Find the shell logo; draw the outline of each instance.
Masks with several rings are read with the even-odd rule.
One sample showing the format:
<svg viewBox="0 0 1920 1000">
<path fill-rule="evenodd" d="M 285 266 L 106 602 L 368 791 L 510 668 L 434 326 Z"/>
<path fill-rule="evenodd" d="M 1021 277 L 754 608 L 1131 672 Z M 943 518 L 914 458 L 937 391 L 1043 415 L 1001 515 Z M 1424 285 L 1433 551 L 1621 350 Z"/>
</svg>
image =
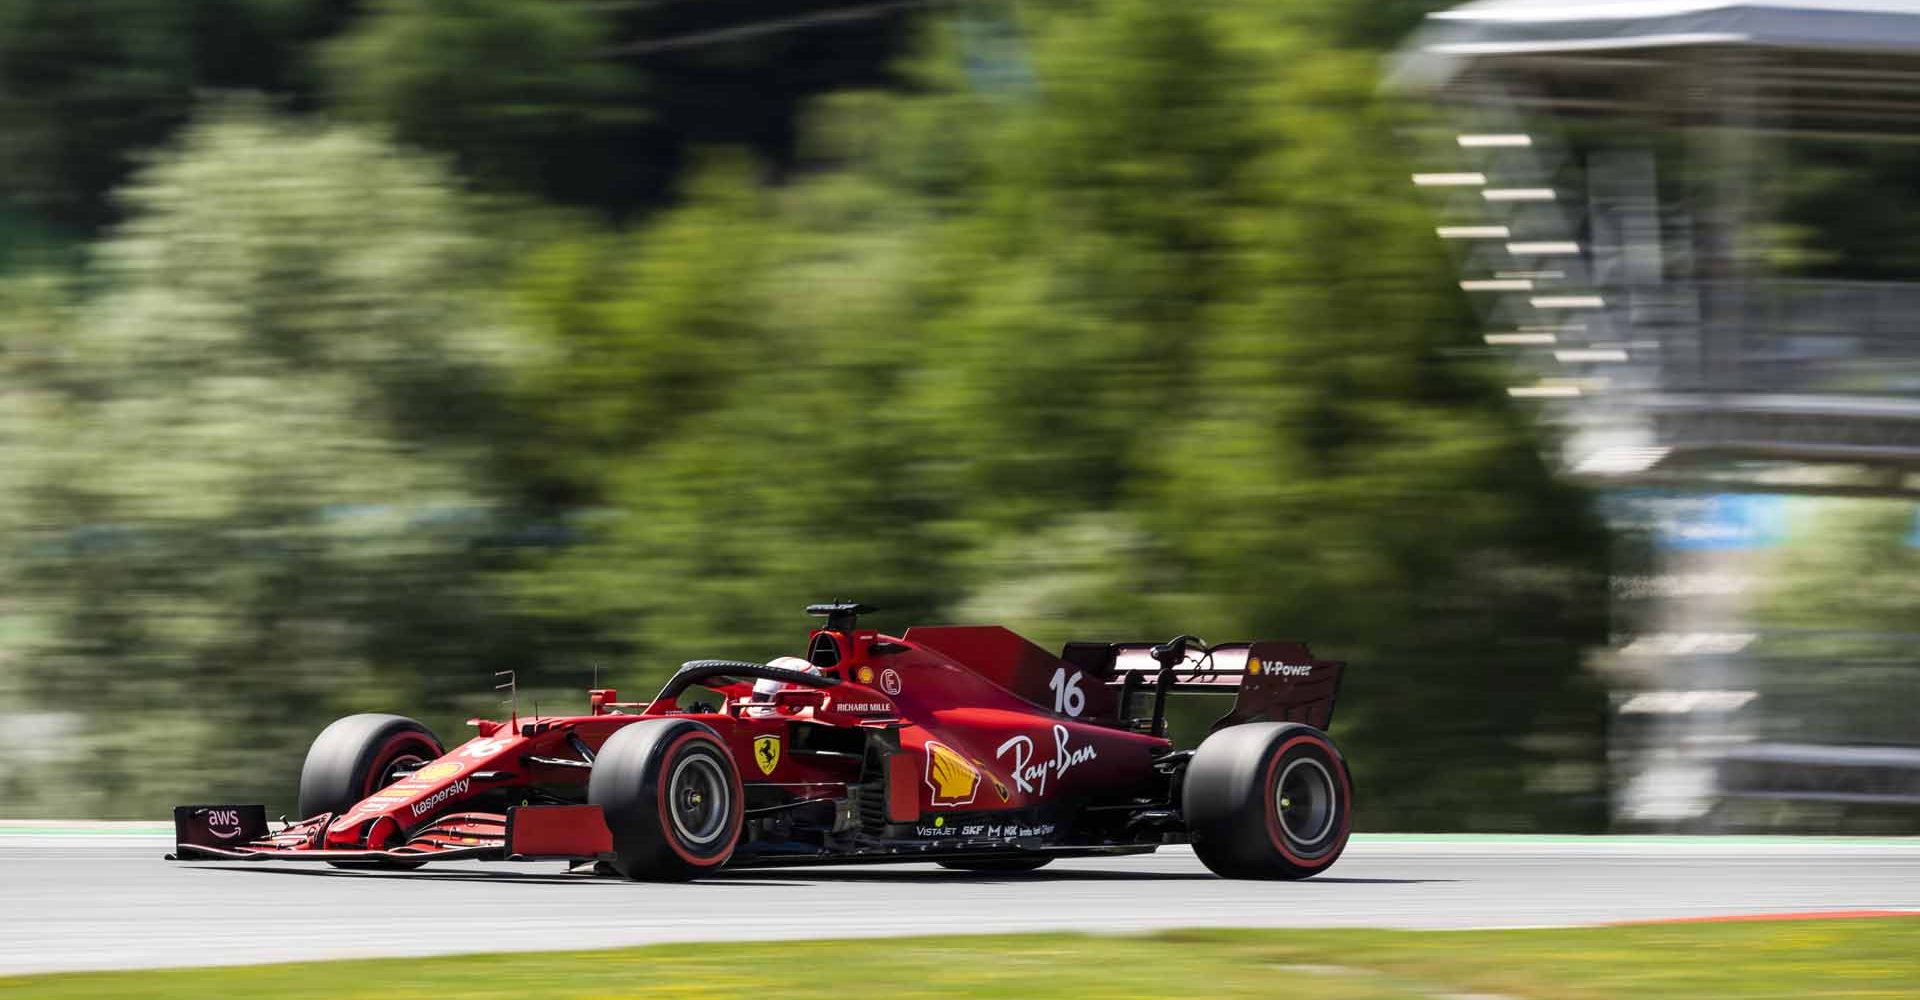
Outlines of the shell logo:
<svg viewBox="0 0 1920 1000">
<path fill-rule="evenodd" d="M 410 777 L 425 781 L 434 781 L 455 776 L 462 772 L 462 766 L 454 762 L 438 762 L 427 765 L 414 773 Z"/>
<path fill-rule="evenodd" d="M 926 746 L 926 765 L 925 780 L 930 792 L 930 805 L 937 807 L 949 807 L 969 805 L 974 802 L 981 780 L 981 774 L 976 766 L 950 747 L 936 741 L 927 741 Z"/>
</svg>

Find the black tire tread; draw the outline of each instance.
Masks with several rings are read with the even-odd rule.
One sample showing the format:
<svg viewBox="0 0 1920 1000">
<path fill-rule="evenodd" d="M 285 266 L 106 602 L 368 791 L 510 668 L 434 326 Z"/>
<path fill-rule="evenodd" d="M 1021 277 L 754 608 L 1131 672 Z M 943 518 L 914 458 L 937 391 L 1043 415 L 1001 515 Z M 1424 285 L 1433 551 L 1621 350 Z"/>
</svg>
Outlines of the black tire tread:
<svg viewBox="0 0 1920 1000">
<path fill-rule="evenodd" d="M 301 773 L 298 798 L 299 813 L 303 818 L 325 813 L 340 814 L 359 802 L 370 755 L 397 731 L 411 730 L 423 735 L 432 746 L 444 752 L 443 746 L 430 729 L 416 720 L 396 715 L 377 713 L 362 713 L 337 719 L 318 734 L 308 750 Z"/>
<path fill-rule="evenodd" d="M 626 878 L 644 881 L 683 881 L 720 869 L 735 846 L 731 843 L 712 865 L 694 865 L 679 855 L 667 841 L 657 806 L 658 783 L 668 762 L 663 759 L 669 743 L 690 731 L 700 732 L 717 742 L 736 791 L 732 806 L 736 814 L 745 806 L 740 799 L 738 771 L 723 739 L 710 727 L 698 721 L 668 718 L 643 720 L 618 729 L 597 752 L 588 785 L 588 802 L 600 806 L 613 839 L 613 867 Z"/>
<path fill-rule="evenodd" d="M 371 756 L 396 733 L 411 731 L 423 736 L 439 756 L 445 748 L 427 726 L 407 717 L 381 713 L 362 713 L 337 719 L 318 734 L 310 746 L 302 767 L 298 798 L 299 814 L 304 818 L 330 812 L 337 817 L 362 800 L 366 771 L 372 764 Z M 422 862 L 376 861 L 331 861 L 333 867 L 347 869 L 409 870 L 421 867 Z"/>
<path fill-rule="evenodd" d="M 1314 859 L 1312 866 L 1295 865 L 1274 848 L 1266 827 L 1266 768 L 1282 743 L 1298 735 L 1311 734 L 1333 748 L 1333 763 L 1346 790 L 1352 785 L 1344 760 L 1324 732 L 1301 723 L 1248 723 L 1222 729 L 1208 736 L 1197 750 L 1183 778 L 1182 808 L 1188 827 L 1189 840 L 1199 860 L 1219 876 L 1242 879 L 1303 879 L 1327 870 L 1345 849 L 1345 833 L 1329 854 Z M 1340 821 L 1351 825 L 1351 797 L 1342 796 L 1337 807 L 1346 814 Z"/>
</svg>

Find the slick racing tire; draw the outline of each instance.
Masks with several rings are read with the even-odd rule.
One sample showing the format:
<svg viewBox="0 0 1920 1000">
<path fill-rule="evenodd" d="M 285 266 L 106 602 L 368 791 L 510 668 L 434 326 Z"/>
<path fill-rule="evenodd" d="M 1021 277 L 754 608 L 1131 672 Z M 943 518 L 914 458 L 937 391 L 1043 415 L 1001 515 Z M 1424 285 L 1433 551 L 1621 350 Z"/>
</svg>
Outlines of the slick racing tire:
<svg viewBox="0 0 1920 1000">
<path fill-rule="evenodd" d="M 411 719 L 394 715 L 369 713 L 342 717 L 325 728 L 312 742 L 302 769 L 297 803 L 302 818 L 325 813 L 341 815 L 365 798 L 445 753 L 439 739 L 424 725 Z M 336 867 L 406 869 L 419 868 L 420 863 L 371 861 L 365 862 L 332 862 Z"/>
<path fill-rule="evenodd" d="M 588 784 L 588 803 L 600 806 L 612 837 L 615 870 L 629 879 L 648 881 L 682 881 L 718 870 L 732 855 L 743 821 L 743 788 L 731 754 L 719 734 L 706 724 L 684 719 L 651 719 L 630 724 L 614 732 L 597 753 Z"/>
<path fill-rule="evenodd" d="M 1034 857 L 1030 858 L 1015 858 L 943 861 L 938 862 L 940 867 L 952 870 L 981 873 L 1023 873 L 1037 870 L 1049 864 L 1053 859 L 1049 857 Z"/>
<path fill-rule="evenodd" d="M 1310 877 L 1331 867 L 1345 848 L 1351 828 L 1352 786 L 1349 770 L 1333 742 L 1319 729 L 1296 723 L 1249 723 L 1222 729 L 1209 736 L 1195 752 L 1183 781 L 1182 804 L 1192 846 L 1199 859 L 1213 872 L 1231 878 L 1296 880 Z"/>
</svg>

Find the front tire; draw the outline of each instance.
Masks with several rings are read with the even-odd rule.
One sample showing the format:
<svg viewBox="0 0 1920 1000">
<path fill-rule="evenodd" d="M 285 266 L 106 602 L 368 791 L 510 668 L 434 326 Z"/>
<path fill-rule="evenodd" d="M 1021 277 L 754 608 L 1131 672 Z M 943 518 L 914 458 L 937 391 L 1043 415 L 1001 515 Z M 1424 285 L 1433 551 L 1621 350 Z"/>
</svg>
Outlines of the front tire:
<svg viewBox="0 0 1920 1000">
<path fill-rule="evenodd" d="M 1186 772 L 1182 800 L 1191 843 L 1198 858 L 1213 872 L 1231 878 L 1296 880 L 1310 877 L 1329 868 L 1344 850 L 1351 830 L 1352 788 L 1350 775 L 1342 755 L 1323 731 L 1298 723 L 1251 723 L 1225 728 L 1210 735 L 1197 750 Z"/>
<path fill-rule="evenodd" d="M 338 817 L 375 792 L 444 754 L 443 746 L 429 728 L 412 719 L 389 714 L 366 713 L 344 717 L 327 726 L 313 741 L 303 764 L 297 805 L 303 819 L 328 812 Z M 353 862 L 329 862 L 336 867 L 406 870 L 420 867 L 420 862 L 361 861 Z"/>
<path fill-rule="evenodd" d="M 613 868 L 629 879 L 651 881 L 682 881 L 719 870 L 732 854 L 743 822 L 743 790 L 732 756 L 719 734 L 703 723 L 682 719 L 651 719 L 630 724 L 616 731 L 597 752 L 588 786 L 588 803 L 600 806 L 613 839 Z"/>
<path fill-rule="evenodd" d="M 312 742 L 302 768 L 297 806 L 303 818 L 325 813 L 342 814 L 370 795 L 445 753 L 433 731 L 417 721 L 395 715 L 368 713 L 342 717 L 325 728 Z"/>
</svg>

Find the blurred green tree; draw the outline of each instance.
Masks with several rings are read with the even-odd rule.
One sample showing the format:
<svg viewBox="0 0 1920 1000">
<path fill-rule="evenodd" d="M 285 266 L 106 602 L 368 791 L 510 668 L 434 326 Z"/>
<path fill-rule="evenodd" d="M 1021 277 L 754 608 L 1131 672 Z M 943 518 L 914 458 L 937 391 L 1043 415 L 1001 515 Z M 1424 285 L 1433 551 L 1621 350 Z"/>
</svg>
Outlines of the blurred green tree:
<svg viewBox="0 0 1920 1000">
<path fill-rule="evenodd" d="M 1920 672 L 1913 667 L 1920 650 L 1920 507 L 1908 499 L 1798 498 L 1790 501 L 1790 529 L 1784 543 L 1766 554 L 1753 574 L 1757 587 L 1749 619 L 1758 636 L 1739 664 L 1739 686 L 1759 696 L 1738 718 L 1743 730 L 1759 739 L 1801 743 L 1911 745 L 1915 731 L 1912 707 L 1920 697 Z M 1920 826 L 1909 809 L 1849 809 L 1847 827 L 1912 832 Z M 1792 822 L 1796 809 L 1778 810 L 1766 821 L 1776 826 Z M 1807 807 L 1816 812 L 1832 804 L 1812 803 Z"/>
<path fill-rule="evenodd" d="M 737 162 L 719 163 L 691 184 L 688 203 L 623 241 L 563 240 L 530 256 L 524 279 L 513 285 L 518 316 L 548 346 L 524 372 L 522 399 L 547 427 L 537 446 L 583 508 L 573 517 L 582 541 L 521 578 L 532 605 L 565 618 L 584 614 L 597 621 L 644 683 L 657 683 L 678 660 L 698 655 L 778 656 L 805 635 L 799 607 L 838 587 L 903 613 L 931 612 L 954 590 L 943 563 L 951 547 L 938 543 L 944 505 L 920 493 L 915 424 L 898 420 L 895 386 L 913 375 L 911 335 L 882 335 L 901 326 L 901 283 L 875 279 L 902 265 L 891 224 L 861 226 L 857 216 L 816 204 L 779 210 Z"/>
<path fill-rule="evenodd" d="M 600 3 L 593 0 L 430 0 L 366 3 L 355 0 L 0 0 L 0 123 L 10 139 L 0 150 L 0 230 L 13 257 L 24 240 L 61 245 L 87 237 L 118 216 L 107 194 L 188 119 L 198 95 L 210 90 L 265 91 L 290 111 L 339 110 L 395 128 L 405 141 L 454 155 L 472 180 L 620 215 L 656 207 L 669 196 L 687 148 L 708 143 L 741 144 L 778 163 L 789 157 L 796 109 L 814 95 L 841 86 L 879 84 L 907 31 L 911 11 L 852 21 L 806 22 L 816 6 L 776 0 L 707 4 Z"/>
<path fill-rule="evenodd" d="M 1757 604 L 1758 621 L 1773 627 L 1855 633 L 1851 636 L 1830 636 L 1784 645 L 1806 647 L 1815 655 L 1831 655 L 1855 645 L 1854 653 L 1910 647 L 1920 619 L 1920 524 L 1914 504 L 1903 500 L 1800 500 L 1795 506 L 1795 526 L 1788 543 L 1772 556 L 1763 576 L 1768 585 Z"/>
<path fill-rule="evenodd" d="M 198 88 L 247 88 L 300 93 L 303 83 L 298 46 L 307 32 L 326 29 L 335 0 L 0 0 L 0 127 L 8 138 L 0 147 L 0 188 L 12 208 L 54 225 L 88 231 L 113 217 L 106 194 L 130 175 L 141 152 L 161 142 L 189 116 Z"/>
<path fill-rule="evenodd" d="M 284 805 L 306 741 L 330 718 L 350 709 L 403 708 L 443 723 L 458 711 L 457 695 L 486 690 L 488 670 L 525 663 L 528 637 L 508 620 L 484 570 L 500 553 L 502 496 L 489 474 L 516 337 L 473 304 L 480 254 L 450 177 L 438 162 L 400 152 L 370 131 L 290 125 L 242 102 L 213 109 L 124 191 L 130 220 L 100 247 L 89 277 L 103 291 L 63 313 L 59 354 L 37 372 L 36 445 L 17 469 L 29 497 L 16 598 L 37 624 L 19 661 L 38 704 L 81 714 L 84 727 L 62 750 L 64 809 L 102 815 L 138 815 L 184 797 L 245 795 Z"/>
<path fill-rule="evenodd" d="M 749 149 L 774 171 L 789 163 L 799 107 L 822 91 L 888 82 L 887 69 L 908 33 L 911 11 L 881 5 L 851 11 L 836 0 L 730 0 L 724 3 L 605 3 L 592 0 L 380 0 L 324 47 L 336 104 L 364 118 L 393 125 L 406 141 L 454 154 L 465 173 L 486 183 L 604 210 L 616 218 L 666 202 L 693 150 L 721 144 Z"/>
<path fill-rule="evenodd" d="M 669 212 L 632 235 L 608 235 L 587 224 L 557 226 L 559 233 L 537 243 L 521 260 L 509 293 L 513 319 L 532 334 L 543 351 L 517 370 L 519 398 L 537 431 L 523 455 L 536 500 L 560 510 L 599 500 L 593 489 L 598 469 L 670 437 L 685 418 L 719 404 L 740 378 L 768 359 L 767 307 L 759 288 L 770 225 L 768 199 L 756 190 L 749 164 L 738 158 L 719 163 L 691 181 L 688 207 Z"/>
<path fill-rule="evenodd" d="M 1324 0 L 1318 4 L 1318 27 L 1342 46 L 1359 49 L 1389 50 L 1399 45 L 1418 27 L 1426 15 L 1461 5 L 1453 0 Z"/>
<path fill-rule="evenodd" d="M 623 189 L 635 186 L 620 162 L 636 152 L 629 141 L 635 124 L 645 118 L 636 75 L 606 55 L 613 26 L 603 4 L 561 0 L 533 4 L 518 0 L 376 0 L 345 32 L 326 45 L 323 58 L 330 71 L 336 103 L 357 116 L 388 125 L 407 143 L 452 154 L 464 174 L 477 180 L 577 201 L 619 201 Z"/>
<path fill-rule="evenodd" d="M 1905 144 L 1804 140 L 1782 145 L 1769 193 L 1779 206 L 1777 223 L 1769 228 L 1772 262 L 1783 272 L 1798 276 L 1855 280 L 1912 281 L 1920 274 L 1920 237 L 1915 237 L 1920 208 L 1911 180 L 1920 163 L 1920 154 Z"/>
<path fill-rule="evenodd" d="M 642 154 L 664 169 L 678 172 L 685 152 L 721 146 L 748 149 L 776 175 L 791 166 L 805 108 L 820 95 L 840 90 L 894 85 L 893 63 L 915 38 L 930 3 L 849 3 L 844 0 L 709 0 L 705 2 L 640 2 L 607 5 L 617 36 L 608 56 L 646 74 L 648 110 L 652 117 Z M 962 11 L 1004 4 L 1006 0 L 961 5 Z"/>
<path fill-rule="evenodd" d="M 1116 0 L 1031 11 L 1024 25 L 1032 86 L 998 94 L 971 88 L 950 37 L 917 67 L 920 94 L 846 96 L 823 107 L 807 145 L 825 172 L 782 193 L 753 242 L 706 279 L 676 269 L 672 286 L 631 288 L 758 332 L 736 338 L 728 379 L 703 384 L 695 415 L 664 441 L 649 437 L 660 419 L 586 373 L 553 377 L 577 389 L 568 410 L 647 422 L 574 466 L 605 506 L 580 545 L 525 581 L 543 607 L 592 612 L 629 640 L 651 676 L 691 654 L 766 655 L 792 651 L 802 626 L 789 609 L 806 600 L 852 594 L 898 612 L 887 620 L 998 619 L 1049 641 L 1097 636 L 1300 637 L 1355 663 L 1340 724 L 1369 791 L 1369 823 L 1427 828 L 1589 828 L 1604 821 L 1601 699 L 1582 671 L 1582 650 L 1606 634 L 1606 535 L 1581 494 L 1554 484 L 1492 373 L 1447 350 L 1469 342 L 1473 326 L 1405 183 L 1394 110 L 1373 92 L 1372 55 L 1332 49 L 1311 22 L 1253 4 L 1192 7 Z M 713 218 L 747 196 L 739 179 L 732 194 L 705 194 L 638 243 L 683 263 L 723 259 L 736 238 Z M 641 367 L 659 335 L 567 319 L 550 306 L 548 337 L 611 339 Z M 672 292 L 727 281 L 740 292 L 706 301 Z"/>
<path fill-rule="evenodd" d="M 11 202 L 70 225 L 90 225 L 101 220 L 101 195 L 128 174 L 132 152 L 157 141 L 184 117 L 191 99 L 192 76 L 186 14 L 184 9 L 125 0 L 9 0 L 0 6 L 0 123 L 9 139 L 0 148 L 0 172 Z"/>
<path fill-rule="evenodd" d="M 816 107 L 780 185 L 747 159 L 716 157 L 689 175 L 680 204 L 630 230 L 458 195 L 458 174 L 367 129 L 288 124 L 245 103 L 213 110 L 124 192 L 128 215 L 79 287 L 18 285 L 23 316 L 61 349 L 23 353 L 7 375 L 33 383 L 18 599 L 32 618 L 20 663 L 35 702 L 85 711 L 68 778 L 90 812 L 122 814 L 205 794 L 284 800 L 304 740 L 334 713 L 379 707 L 447 722 L 493 668 L 584 679 L 591 659 L 629 688 L 694 655 L 773 656 L 798 648 L 805 601 L 854 596 L 888 609 L 877 624 L 995 619 L 1040 638 L 1297 637 L 1354 664 L 1337 727 L 1358 768 L 1370 827 L 1585 829 L 1602 823 L 1601 700 L 1581 671 L 1581 650 L 1605 637 L 1607 540 L 1583 496 L 1550 480 L 1525 421 L 1465 346 L 1473 326 L 1411 189 L 1370 51 L 1348 49 L 1321 7 L 1102 0 L 968 11 L 901 68 L 905 93 L 844 93 Z M 576 61 L 605 38 L 585 6 L 439 0 L 377 7 L 329 55 L 356 107 L 496 183 L 540 183 L 547 127 L 594 136 L 610 78 Z M 1177 734 L 1191 743 L 1203 720 L 1183 715 Z"/>
</svg>

